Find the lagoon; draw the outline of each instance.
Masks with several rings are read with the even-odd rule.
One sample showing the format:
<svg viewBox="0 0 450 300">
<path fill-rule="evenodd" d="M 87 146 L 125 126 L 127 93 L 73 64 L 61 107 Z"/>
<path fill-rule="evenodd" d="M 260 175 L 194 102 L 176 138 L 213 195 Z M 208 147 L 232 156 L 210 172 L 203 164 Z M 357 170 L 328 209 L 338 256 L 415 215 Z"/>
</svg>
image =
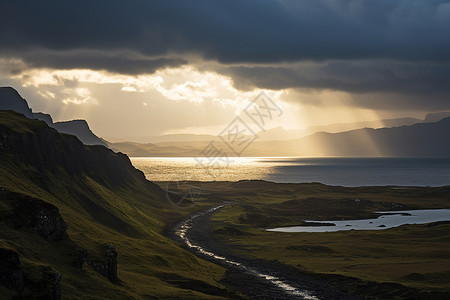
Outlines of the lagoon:
<svg viewBox="0 0 450 300">
<path fill-rule="evenodd" d="M 375 219 L 332 221 L 321 221 L 305 220 L 306 222 L 310 222 L 328 224 L 324 226 L 316 225 L 312 226 L 295 226 L 267 229 L 267 231 L 282 232 L 330 232 L 354 230 L 379 230 L 386 229 L 408 224 L 423 224 L 441 221 L 450 221 L 450 209 L 432 209 L 428 210 L 414 210 L 394 211 L 376 212 L 381 215 Z M 329 226 L 330 222 L 336 225 L 334 226 Z"/>
</svg>

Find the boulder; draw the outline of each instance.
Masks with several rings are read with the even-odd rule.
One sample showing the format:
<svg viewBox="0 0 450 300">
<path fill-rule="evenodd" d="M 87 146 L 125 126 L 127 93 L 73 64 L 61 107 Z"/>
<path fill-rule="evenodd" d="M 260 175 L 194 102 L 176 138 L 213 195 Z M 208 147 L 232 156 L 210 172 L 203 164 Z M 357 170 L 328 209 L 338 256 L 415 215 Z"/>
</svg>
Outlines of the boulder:
<svg viewBox="0 0 450 300">
<path fill-rule="evenodd" d="M 105 256 L 106 260 L 104 261 L 96 260 L 92 261 L 88 261 L 89 266 L 96 271 L 107 278 L 110 281 L 114 283 L 118 282 L 119 280 L 117 273 L 117 253 L 114 246 L 109 244 L 104 244 L 103 247 L 105 251 Z"/>
<path fill-rule="evenodd" d="M 67 226 L 59 212 L 57 207 L 44 201 L 24 195 L 20 195 L 18 199 L 13 204 L 13 214 L 6 218 L 6 224 L 13 229 L 18 229 L 24 227 L 28 228 L 35 232 L 48 241 L 54 242 L 68 238 L 67 231 L 66 233 Z"/>
<path fill-rule="evenodd" d="M 83 265 L 86 261 L 88 254 L 88 253 L 87 249 L 83 248 L 84 247 L 77 246 L 76 252 L 77 250 L 77 255 L 76 259 L 73 264 L 77 269 L 82 270 L 83 266 Z"/>
<path fill-rule="evenodd" d="M 52 270 L 50 266 L 46 266 L 41 268 L 42 275 L 42 279 L 38 284 L 40 287 L 40 293 L 43 294 L 43 299 L 53 300 L 57 300 L 61 299 L 61 278 L 62 278 L 61 274 Z"/>
<path fill-rule="evenodd" d="M 14 290 L 22 290 L 24 286 L 24 276 L 23 271 L 20 265 L 19 255 L 13 250 L 4 248 L 0 248 L 0 284 L 3 285 L 9 289 Z"/>
</svg>

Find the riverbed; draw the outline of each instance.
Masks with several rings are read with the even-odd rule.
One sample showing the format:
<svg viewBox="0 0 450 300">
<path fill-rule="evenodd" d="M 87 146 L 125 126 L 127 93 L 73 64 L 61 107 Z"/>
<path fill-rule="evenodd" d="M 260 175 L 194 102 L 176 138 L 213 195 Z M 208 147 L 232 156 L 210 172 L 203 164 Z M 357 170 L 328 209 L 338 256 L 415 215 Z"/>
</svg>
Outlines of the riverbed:
<svg viewBox="0 0 450 300">
<path fill-rule="evenodd" d="M 345 293 L 338 287 L 333 286 L 321 279 L 310 274 L 295 272 L 291 269 L 277 262 L 243 257 L 229 250 L 225 244 L 216 241 L 210 234 L 210 215 L 232 203 L 227 203 L 193 214 L 175 226 L 172 231 L 173 238 L 183 243 L 187 249 L 202 258 L 220 265 L 228 269 L 222 282 L 228 289 L 247 296 L 253 299 L 307 299 L 311 300 L 322 299 L 359 299 L 359 297 Z"/>
</svg>

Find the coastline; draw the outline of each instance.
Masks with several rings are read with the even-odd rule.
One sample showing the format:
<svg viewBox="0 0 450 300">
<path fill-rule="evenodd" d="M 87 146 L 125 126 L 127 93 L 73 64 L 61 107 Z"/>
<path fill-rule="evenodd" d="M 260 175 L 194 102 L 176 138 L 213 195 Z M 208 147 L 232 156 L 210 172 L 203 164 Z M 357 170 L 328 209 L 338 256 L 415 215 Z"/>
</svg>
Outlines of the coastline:
<svg viewBox="0 0 450 300">
<path fill-rule="evenodd" d="M 144 172 L 149 181 L 197 181 L 201 182 L 218 181 L 263 180 L 280 183 L 298 183 L 319 182 L 329 185 L 335 185 L 351 187 L 370 186 L 395 186 L 399 187 L 430 186 L 441 186 L 450 184 L 450 158 L 419 158 L 397 157 L 369 157 L 363 158 L 353 157 L 272 157 L 268 158 L 256 157 L 229 157 L 230 163 L 212 167 L 198 162 L 194 157 L 174 158 L 157 158 L 130 158 L 133 165 Z"/>
</svg>

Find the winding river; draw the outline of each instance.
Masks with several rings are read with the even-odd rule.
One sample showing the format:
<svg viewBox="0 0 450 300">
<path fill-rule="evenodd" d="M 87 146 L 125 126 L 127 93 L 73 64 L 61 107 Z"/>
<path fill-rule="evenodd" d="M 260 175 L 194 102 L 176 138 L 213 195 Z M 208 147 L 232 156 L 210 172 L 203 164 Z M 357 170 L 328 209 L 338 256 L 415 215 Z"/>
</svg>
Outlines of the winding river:
<svg viewBox="0 0 450 300">
<path fill-rule="evenodd" d="M 191 232 L 195 226 L 200 225 L 201 227 L 200 221 L 216 211 L 225 207 L 231 204 L 223 204 L 192 215 L 177 225 L 174 230 L 174 233 L 178 239 L 182 241 L 189 249 L 198 255 L 224 266 L 228 268 L 232 268 L 237 269 L 242 272 L 264 280 L 280 292 L 280 298 L 287 299 L 312 299 L 310 300 L 320 299 L 313 291 L 305 290 L 295 286 L 296 283 L 288 282 L 278 276 L 266 271 L 259 270 L 253 266 L 248 266 L 246 263 L 235 258 L 229 258 L 223 255 L 221 255 L 201 245 L 191 237 Z"/>
</svg>

